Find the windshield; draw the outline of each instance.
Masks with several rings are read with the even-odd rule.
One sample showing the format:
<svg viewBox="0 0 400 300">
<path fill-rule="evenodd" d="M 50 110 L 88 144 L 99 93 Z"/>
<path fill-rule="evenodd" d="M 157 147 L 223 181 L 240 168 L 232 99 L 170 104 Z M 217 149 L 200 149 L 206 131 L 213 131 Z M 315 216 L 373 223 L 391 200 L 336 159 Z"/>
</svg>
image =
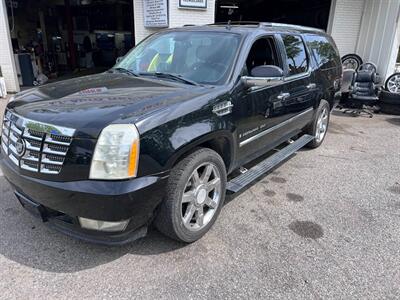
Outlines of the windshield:
<svg viewBox="0 0 400 300">
<path fill-rule="evenodd" d="M 233 63 L 234 58 L 240 43 L 240 35 L 232 33 L 204 32 L 181 32 L 177 31 L 154 35 L 141 43 L 126 55 L 114 68 L 122 68 L 128 70 L 137 74 L 148 75 L 159 73 L 173 74 L 200 84 L 218 84 L 223 82 L 228 75 Z"/>
</svg>

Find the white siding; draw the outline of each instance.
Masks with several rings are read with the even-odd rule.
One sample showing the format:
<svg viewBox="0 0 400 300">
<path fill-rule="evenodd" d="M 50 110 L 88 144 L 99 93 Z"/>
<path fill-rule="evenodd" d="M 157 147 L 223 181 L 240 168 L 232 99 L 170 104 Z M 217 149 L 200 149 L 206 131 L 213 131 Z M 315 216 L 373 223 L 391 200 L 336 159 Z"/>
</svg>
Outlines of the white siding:
<svg viewBox="0 0 400 300">
<path fill-rule="evenodd" d="M 178 8 L 179 0 L 169 0 L 170 25 L 170 27 L 175 27 L 182 26 L 186 24 L 202 25 L 207 24 L 214 23 L 215 13 L 215 0 L 207 0 L 207 10 L 185 9 Z"/>
<path fill-rule="evenodd" d="M 135 37 L 135 43 L 137 44 L 147 36 L 157 31 L 157 29 L 153 29 L 145 28 L 144 25 L 144 9 L 143 2 L 146 0 L 133 0 L 134 12 Z"/>
<path fill-rule="evenodd" d="M 374 1 L 376 0 L 366 0 L 366 9 L 362 20 L 359 38 L 356 52 L 362 57 L 365 62 L 370 61 L 374 63 L 378 66 L 378 71 L 384 78 L 391 73 L 394 65 L 391 65 L 391 58 L 394 51 L 398 49 L 398 41 L 396 38 L 398 15 L 400 6 L 400 1 L 386 0 Z"/>
<path fill-rule="evenodd" d="M 365 0 L 331 0 L 336 2 L 332 7 L 331 13 L 333 15 L 330 33 L 334 39 L 337 45 L 342 56 L 349 53 L 354 53 L 356 49 L 359 34 L 360 30 L 360 26 L 364 9 Z"/>
<path fill-rule="evenodd" d="M 389 60 L 388 67 L 388 68 L 385 75 L 384 74 L 385 79 L 393 73 L 395 72 L 395 66 L 400 45 L 400 22 L 398 21 L 397 25 L 397 29 L 396 31 L 392 49 Z"/>
<path fill-rule="evenodd" d="M 14 58 L 11 43 L 9 29 L 8 21 L 7 12 L 4 0 L 0 0 L 0 65 L 6 85 L 7 92 L 19 92 L 19 86 L 14 63 Z"/>
<path fill-rule="evenodd" d="M 207 10 L 183 9 L 178 8 L 179 0 L 168 0 L 169 10 L 169 27 L 177 27 L 189 24 L 201 25 L 203 24 L 214 23 L 215 7 L 215 0 L 207 0 Z M 135 39 L 136 43 L 140 42 L 143 39 L 150 34 L 161 29 L 150 29 L 144 27 L 143 0 L 134 0 L 134 11 L 135 33 Z"/>
</svg>

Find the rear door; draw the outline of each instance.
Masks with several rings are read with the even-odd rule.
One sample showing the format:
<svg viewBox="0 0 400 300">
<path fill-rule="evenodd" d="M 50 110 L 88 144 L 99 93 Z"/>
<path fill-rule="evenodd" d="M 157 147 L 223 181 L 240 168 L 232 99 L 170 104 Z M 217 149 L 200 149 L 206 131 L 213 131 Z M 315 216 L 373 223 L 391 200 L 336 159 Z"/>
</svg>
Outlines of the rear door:
<svg viewBox="0 0 400 300">
<path fill-rule="evenodd" d="M 284 68 L 285 74 L 284 83 L 284 93 L 280 98 L 280 103 L 285 111 L 285 116 L 287 121 L 287 132 L 293 132 L 298 131 L 304 127 L 307 123 L 311 121 L 313 114 L 313 108 L 316 101 L 317 89 L 314 71 L 310 63 L 310 57 L 301 35 L 284 33 L 280 35 L 281 39 L 281 45 L 284 55 Z"/>
</svg>

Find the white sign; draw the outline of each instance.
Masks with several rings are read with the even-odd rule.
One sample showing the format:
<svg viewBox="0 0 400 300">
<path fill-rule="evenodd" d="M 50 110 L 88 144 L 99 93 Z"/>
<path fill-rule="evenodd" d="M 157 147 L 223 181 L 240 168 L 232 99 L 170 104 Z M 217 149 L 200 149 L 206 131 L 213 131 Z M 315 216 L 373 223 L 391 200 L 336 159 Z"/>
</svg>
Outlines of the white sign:
<svg viewBox="0 0 400 300">
<path fill-rule="evenodd" d="M 144 10 L 144 26 L 147 27 L 168 27 L 168 7 L 167 0 L 143 0 Z"/>
<path fill-rule="evenodd" d="M 206 9 L 207 7 L 207 0 L 179 0 L 179 7 L 182 8 L 191 8 Z"/>
</svg>

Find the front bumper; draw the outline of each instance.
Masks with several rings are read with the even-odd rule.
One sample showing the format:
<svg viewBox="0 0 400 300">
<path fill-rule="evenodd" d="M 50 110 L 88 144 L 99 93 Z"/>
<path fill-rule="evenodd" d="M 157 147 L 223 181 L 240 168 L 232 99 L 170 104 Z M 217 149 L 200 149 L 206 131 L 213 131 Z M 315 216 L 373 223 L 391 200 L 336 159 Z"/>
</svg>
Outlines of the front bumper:
<svg viewBox="0 0 400 300">
<path fill-rule="evenodd" d="M 122 244 L 136 239 L 145 235 L 147 227 L 153 216 L 155 209 L 162 200 L 167 178 L 166 174 L 158 176 L 150 176 L 121 181 L 103 181 L 85 180 L 66 182 L 49 181 L 26 176 L 19 173 L 18 167 L 11 164 L 9 160 L 0 154 L 0 165 L 6 178 L 12 185 L 21 204 L 57 230 L 84 240 L 106 244 Z M 114 222 L 130 220 L 126 229 L 122 232 L 105 232 L 81 228 L 77 216 L 91 219 Z"/>
</svg>

